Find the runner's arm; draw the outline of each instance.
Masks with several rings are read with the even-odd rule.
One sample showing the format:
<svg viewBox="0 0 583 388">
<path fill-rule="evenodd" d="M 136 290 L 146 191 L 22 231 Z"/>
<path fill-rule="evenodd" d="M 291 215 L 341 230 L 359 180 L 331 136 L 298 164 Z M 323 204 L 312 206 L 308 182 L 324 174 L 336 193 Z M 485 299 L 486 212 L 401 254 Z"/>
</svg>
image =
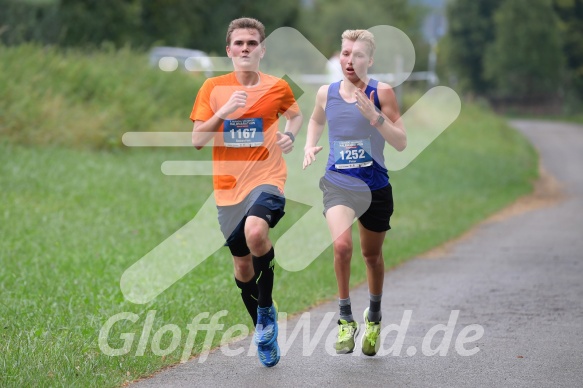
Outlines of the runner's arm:
<svg viewBox="0 0 583 388">
<path fill-rule="evenodd" d="M 193 125 L 192 142 L 196 149 L 199 150 L 209 142 L 214 136 L 220 126 L 224 120 L 215 114 L 212 118 L 206 121 L 196 120 Z"/>
<path fill-rule="evenodd" d="M 316 160 L 315 155 L 322 150 L 323 146 L 316 146 L 323 132 L 326 122 L 325 109 L 329 85 L 323 85 L 318 91 L 314 110 L 308 123 L 306 144 L 304 148 L 304 156 L 303 167 L 304 169 Z"/>
<path fill-rule="evenodd" d="M 200 149 L 209 142 L 209 140 L 213 138 L 223 123 L 225 118 L 226 118 L 237 109 L 245 107 L 247 95 L 244 91 L 235 91 L 224 105 L 209 119 L 205 121 L 199 120 L 195 120 L 193 127 L 192 138 L 192 142 L 196 149 Z"/>
<path fill-rule="evenodd" d="M 299 108 L 292 113 L 288 113 L 284 116 L 288 119 L 287 120 L 283 134 L 278 133 L 278 138 L 277 143 L 281 148 L 283 153 L 289 153 L 293 148 L 293 144 L 292 137 L 285 134 L 289 132 L 292 134 L 294 141 L 301 128 L 303 121 L 303 117 Z"/>
<path fill-rule="evenodd" d="M 360 89 L 356 90 L 355 95 L 357 102 L 356 106 L 364 117 L 375 127 L 386 141 L 398 151 L 404 150 L 407 144 L 407 138 L 404 126 L 400 116 L 398 105 L 395 95 L 391 87 L 387 84 L 379 82 L 377 89 L 378 99 L 382 110 L 379 112 L 374 103 L 375 90 L 368 96 Z"/>
<path fill-rule="evenodd" d="M 388 84 L 379 83 L 378 92 L 378 96 L 381 107 L 381 113 L 385 119 L 383 123 L 375 126 L 386 141 L 398 151 L 403 151 L 407 145 L 407 137 L 404 125 L 401 119 L 398 105 L 394 91 Z"/>
</svg>

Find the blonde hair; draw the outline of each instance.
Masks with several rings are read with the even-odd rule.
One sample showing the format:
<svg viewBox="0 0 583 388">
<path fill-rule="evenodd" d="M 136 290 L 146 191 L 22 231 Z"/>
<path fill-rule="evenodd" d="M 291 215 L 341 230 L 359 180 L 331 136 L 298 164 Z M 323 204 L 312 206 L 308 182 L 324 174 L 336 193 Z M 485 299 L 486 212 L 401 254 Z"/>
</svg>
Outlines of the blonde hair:
<svg viewBox="0 0 583 388">
<path fill-rule="evenodd" d="M 342 40 L 359 41 L 366 43 L 369 48 L 369 55 L 372 57 L 376 48 L 374 36 L 370 31 L 361 29 L 355 30 L 345 30 L 341 36 Z"/>
<path fill-rule="evenodd" d="M 264 42 L 265 36 L 265 28 L 263 24 L 258 20 L 253 18 L 244 17 L 242 18 L 236 19 L 230 22 L 227 32 L 226 39 L 227 45 L 230 45 L 231 36 L 232 32 L 236 29 L 254 29 L 258 31 L 260 36 L 260 43 Z"/>
</svg>

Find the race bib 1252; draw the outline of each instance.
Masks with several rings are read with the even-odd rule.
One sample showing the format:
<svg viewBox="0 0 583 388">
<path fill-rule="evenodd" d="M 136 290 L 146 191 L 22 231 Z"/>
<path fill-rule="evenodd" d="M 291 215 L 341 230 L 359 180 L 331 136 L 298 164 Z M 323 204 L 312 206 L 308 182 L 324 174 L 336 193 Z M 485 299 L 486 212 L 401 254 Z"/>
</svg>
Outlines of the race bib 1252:
<svg viewBox="0 0 583 388">
<path fill-rule="evenodd" d="M 335 167 L 338 169 L 343 169 L 365 167 L 371 166 L 374 163 L 371 155 L 371 146 L 370 139 L 365 139 L 363 140 L 351 140 L 335 141 L 334 146 Z"/>
</svg>

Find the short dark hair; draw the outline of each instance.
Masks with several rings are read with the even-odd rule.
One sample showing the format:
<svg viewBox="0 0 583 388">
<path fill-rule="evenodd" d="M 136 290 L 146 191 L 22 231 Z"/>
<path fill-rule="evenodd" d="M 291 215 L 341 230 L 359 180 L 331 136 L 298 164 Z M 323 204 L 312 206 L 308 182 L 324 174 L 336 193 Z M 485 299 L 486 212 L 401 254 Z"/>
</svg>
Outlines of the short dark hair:
<svg viewBox="0 0 583 388">
<path fill-rule="evenodd" d="M 258 20 L 253 18 L 244 17 L 240 18 L 234 20 L 230 23 L 227 31 L 226 40 L 227 45 L 230 45 L 230 41 L 232 32 L 236 29 L 254 29 L 258 31 L 260 36 L 260 43 L 264 42 L 265 36 L 265 28 L 263 24 Z"/>
</svg>

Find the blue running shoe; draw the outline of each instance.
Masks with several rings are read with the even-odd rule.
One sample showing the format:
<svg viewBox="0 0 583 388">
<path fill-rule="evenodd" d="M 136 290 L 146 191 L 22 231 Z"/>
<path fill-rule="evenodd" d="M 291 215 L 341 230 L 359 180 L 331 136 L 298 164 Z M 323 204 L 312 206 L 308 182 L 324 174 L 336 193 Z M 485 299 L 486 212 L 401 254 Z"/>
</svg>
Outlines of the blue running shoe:
<svg viewBox="0 0 583 388">
<path fill-rule="evenodd" d="M 273 367 L 279 362 L 280 358 L 280 349 L 278 345 L 277 340 L 274 340 L 271 345 L 264 346 L 260 345 L 258 347 L 258 356 L 260 361 L 264 366 L 269 367 Z"/>
<path fill-rule="evenodd" d="M 275 303 L 270 307 L 266 308 L 258 307 L 257 311 L 258 311 L 257 323 L 254 337 L 254 341 L 257 346 L 265 347 L 271 345 L 277 338 L 278 333 L 277 316 L 277 309 Z"/>
</svg>

